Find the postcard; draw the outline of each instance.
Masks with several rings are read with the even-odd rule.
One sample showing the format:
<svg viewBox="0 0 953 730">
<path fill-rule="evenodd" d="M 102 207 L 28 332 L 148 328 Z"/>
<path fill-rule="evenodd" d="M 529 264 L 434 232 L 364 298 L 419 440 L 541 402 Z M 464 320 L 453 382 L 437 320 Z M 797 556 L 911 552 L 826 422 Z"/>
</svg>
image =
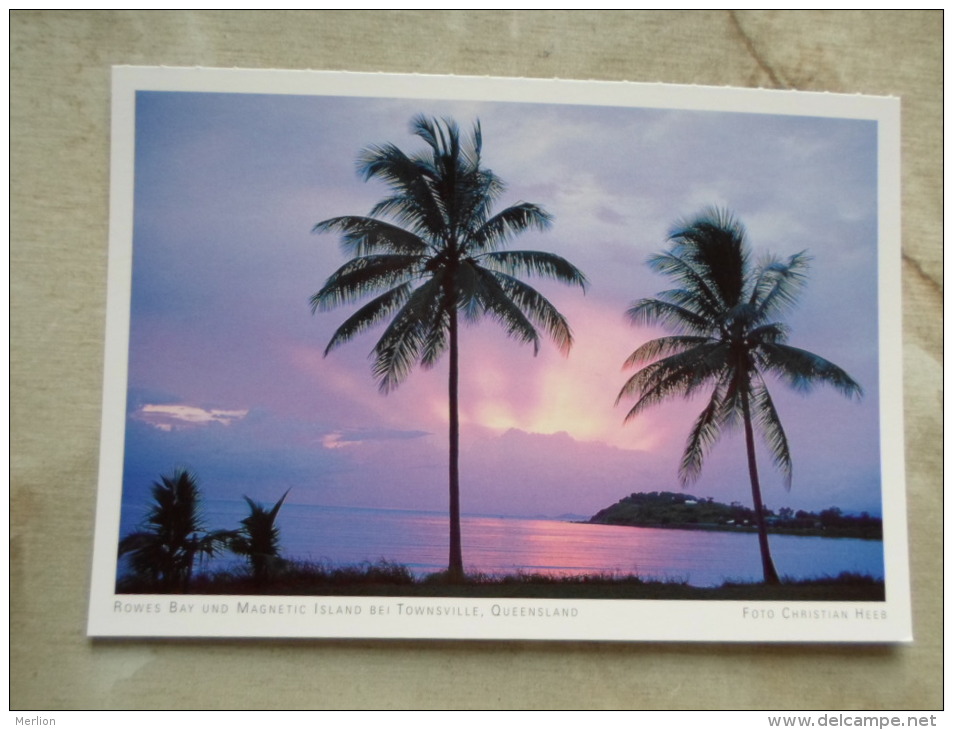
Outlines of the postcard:
<svg viewBox="0 0 953 730">
<path fill-rule="evenodd" d="M 891 642 L 912 640 L 904 488 L 900 314 L 899 99 L 860 96 L 628 83 L 295 71 L 116 67 L 113 71 L 110 241 L 102 441 L 88 633 L 94 637 L 323 637 L 638 641 Z"/>
</svg>

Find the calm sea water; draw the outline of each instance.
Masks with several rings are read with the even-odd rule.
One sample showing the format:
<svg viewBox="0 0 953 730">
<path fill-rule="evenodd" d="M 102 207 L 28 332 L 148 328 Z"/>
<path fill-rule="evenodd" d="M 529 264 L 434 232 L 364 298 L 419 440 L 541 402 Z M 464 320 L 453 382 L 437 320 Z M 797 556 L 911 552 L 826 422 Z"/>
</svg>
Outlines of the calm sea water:
<svg viewBox="0 0 953 730">
<path fill-rule="evenodd" d="M 568 575 L 592 573 L 634 573 L 646 578 L 680 580 L 698 586 L 719 585 L 727 580 L 761 580 L 761 566 L 756 534 L 747 534 L 579 524 L 547 519 L 471 516 L 461 517 L 465 570 L 496 574 L 520 571 Z M 448 517 L 446 513 L 394 510 L 327 507 L 285 504 L 277 518 L 284 557 L 320 562 L 325 561 L 338 566 L 386 560 L 403 564 L 420 576 L 446 569 L 448 554 Z M 883 578 L 883 553 L 881 541 L 771 535 L 770 542 L 778 573 L 793 578 L 832 576 L 849 571 Z M 205 505 L 206 523 L 211 529 L 234 529 L 248 512 L 245 502 L 210 500 Z M 123 508 L 123 534 L 133 527 L 145 512 L 142 506 Z M 206 571 L 242 561 L 230 555 L 203 566 Z"/>
</svg>

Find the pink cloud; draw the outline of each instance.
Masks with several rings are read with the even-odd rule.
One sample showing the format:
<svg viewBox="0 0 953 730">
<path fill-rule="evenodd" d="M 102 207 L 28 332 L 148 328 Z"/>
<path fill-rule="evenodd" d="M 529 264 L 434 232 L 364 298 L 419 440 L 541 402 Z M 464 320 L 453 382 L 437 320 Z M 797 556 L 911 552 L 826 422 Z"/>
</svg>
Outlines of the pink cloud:
<svg viewBox="0 0 953 730">
<path fill-rule="evenodd" d="M 242 419 L 248 414 L 248 410 L 206 409 L 201 407 L 182 404 L 144 404 L 132 416 L 161 430 L 168 431 L 179 428 L 205 426 L 215 423 L 227 426 L 238 420 Z"/>
</svg>

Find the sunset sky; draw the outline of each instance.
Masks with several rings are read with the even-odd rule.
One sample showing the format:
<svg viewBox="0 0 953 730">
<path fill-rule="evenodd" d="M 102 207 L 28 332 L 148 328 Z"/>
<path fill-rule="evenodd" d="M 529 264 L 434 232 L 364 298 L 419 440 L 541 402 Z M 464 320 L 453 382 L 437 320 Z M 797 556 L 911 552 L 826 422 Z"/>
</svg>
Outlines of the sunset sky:
<svg viewBox="0 0 953 730">
<path fill-rule="evenodd" d="M 631 302 L 671 287 L 644 264 L 650 254 L 663 250 L 672 224 L 713 204 L 731 209 L 746 226 L 753 252 L 788 256 L 805 248 L 814 259 L 800 305 L 788 318 L 792 343 L 843 366 L 865 389 L 864 399 L 855 402 L 824 386 L 805 396 L 770 383 L 792 450 L 795 477 L 788 493 L 764 450 L 759 455 L 767 506 L 880 512 L 877 338 L 877 126 L 870 120 L 567 105 L 241 94 L 139 92 L 137 101 L 132 299 L 124 488 L 127 498 L 141 501 L 152 481 L 180 466 L 195 471 L 207 496 L 275 500 L 290 486 L 289 503 L 443 510 L 447 503 L 447 360 L 430 371 L 416 369 L 396 392 L 378 393 L 368 357 L 379 329 L 322 356 L 329 337 L 354 307 L 312 315 L 308 299 L 345 260 L 334 235 L 310 233 L 315 223 L 333 216 L 366 214 L 388 191 L 382 183 L 359 179 L 354 161 L 365 146 L 391 141 L 410 153 L 422 148 L 408 128 L 415 114 L 455 118 L 466 132 L 479 117 L 484 138 L 484 163 L 509 185 L 498 207 L 529 200 L 553 214 L 554 227 L 517 238 L 510 248 L 548 250 L 566 257 L 587 275 L 588 292 L 531 279 L 567 317 L 576 339 L 568 358 L 547 340 L 535 358 L 531 347 L 509 340 L 491 319 L 465 329 L 461 338 L 462 512 L 507 515 L 589 515 L 634 491 L 680 490 L 676 471 L 689 429 L 706 400 L 670 401 L 623 425 L 627 405 L 613 403 L 628 374 L 621 365 L 634 348 L 665 331 L 631 326 L 623 316 Z M 689 494 L 751 504 L 742 435 L 730 432 L 715 447 Z"/>
</svg>

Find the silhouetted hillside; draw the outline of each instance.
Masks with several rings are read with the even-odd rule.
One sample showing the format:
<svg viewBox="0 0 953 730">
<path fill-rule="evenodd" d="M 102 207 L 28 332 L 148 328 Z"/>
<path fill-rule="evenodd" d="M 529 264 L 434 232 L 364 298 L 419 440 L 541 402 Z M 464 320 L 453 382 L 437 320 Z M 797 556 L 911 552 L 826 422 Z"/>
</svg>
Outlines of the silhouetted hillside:
<svg viewBox="0 0 953 730">
<path fill-rule="evenodd" d="M 736 502 L 726 505 L 709 498 L 701 498 L 685 493 L 650 492 L 634 493 L 597 513 L 588 522 L 598 524 L 689 529 L 754 530 L 754 510 Z M 834 506 L 817 513 L 784 507 L 776 511 L 765 508 L 769 531 L 775 533 L 815 536 L 882 539 L 882 520 L 865 513 L 850 516 Z"/>
</svg>

